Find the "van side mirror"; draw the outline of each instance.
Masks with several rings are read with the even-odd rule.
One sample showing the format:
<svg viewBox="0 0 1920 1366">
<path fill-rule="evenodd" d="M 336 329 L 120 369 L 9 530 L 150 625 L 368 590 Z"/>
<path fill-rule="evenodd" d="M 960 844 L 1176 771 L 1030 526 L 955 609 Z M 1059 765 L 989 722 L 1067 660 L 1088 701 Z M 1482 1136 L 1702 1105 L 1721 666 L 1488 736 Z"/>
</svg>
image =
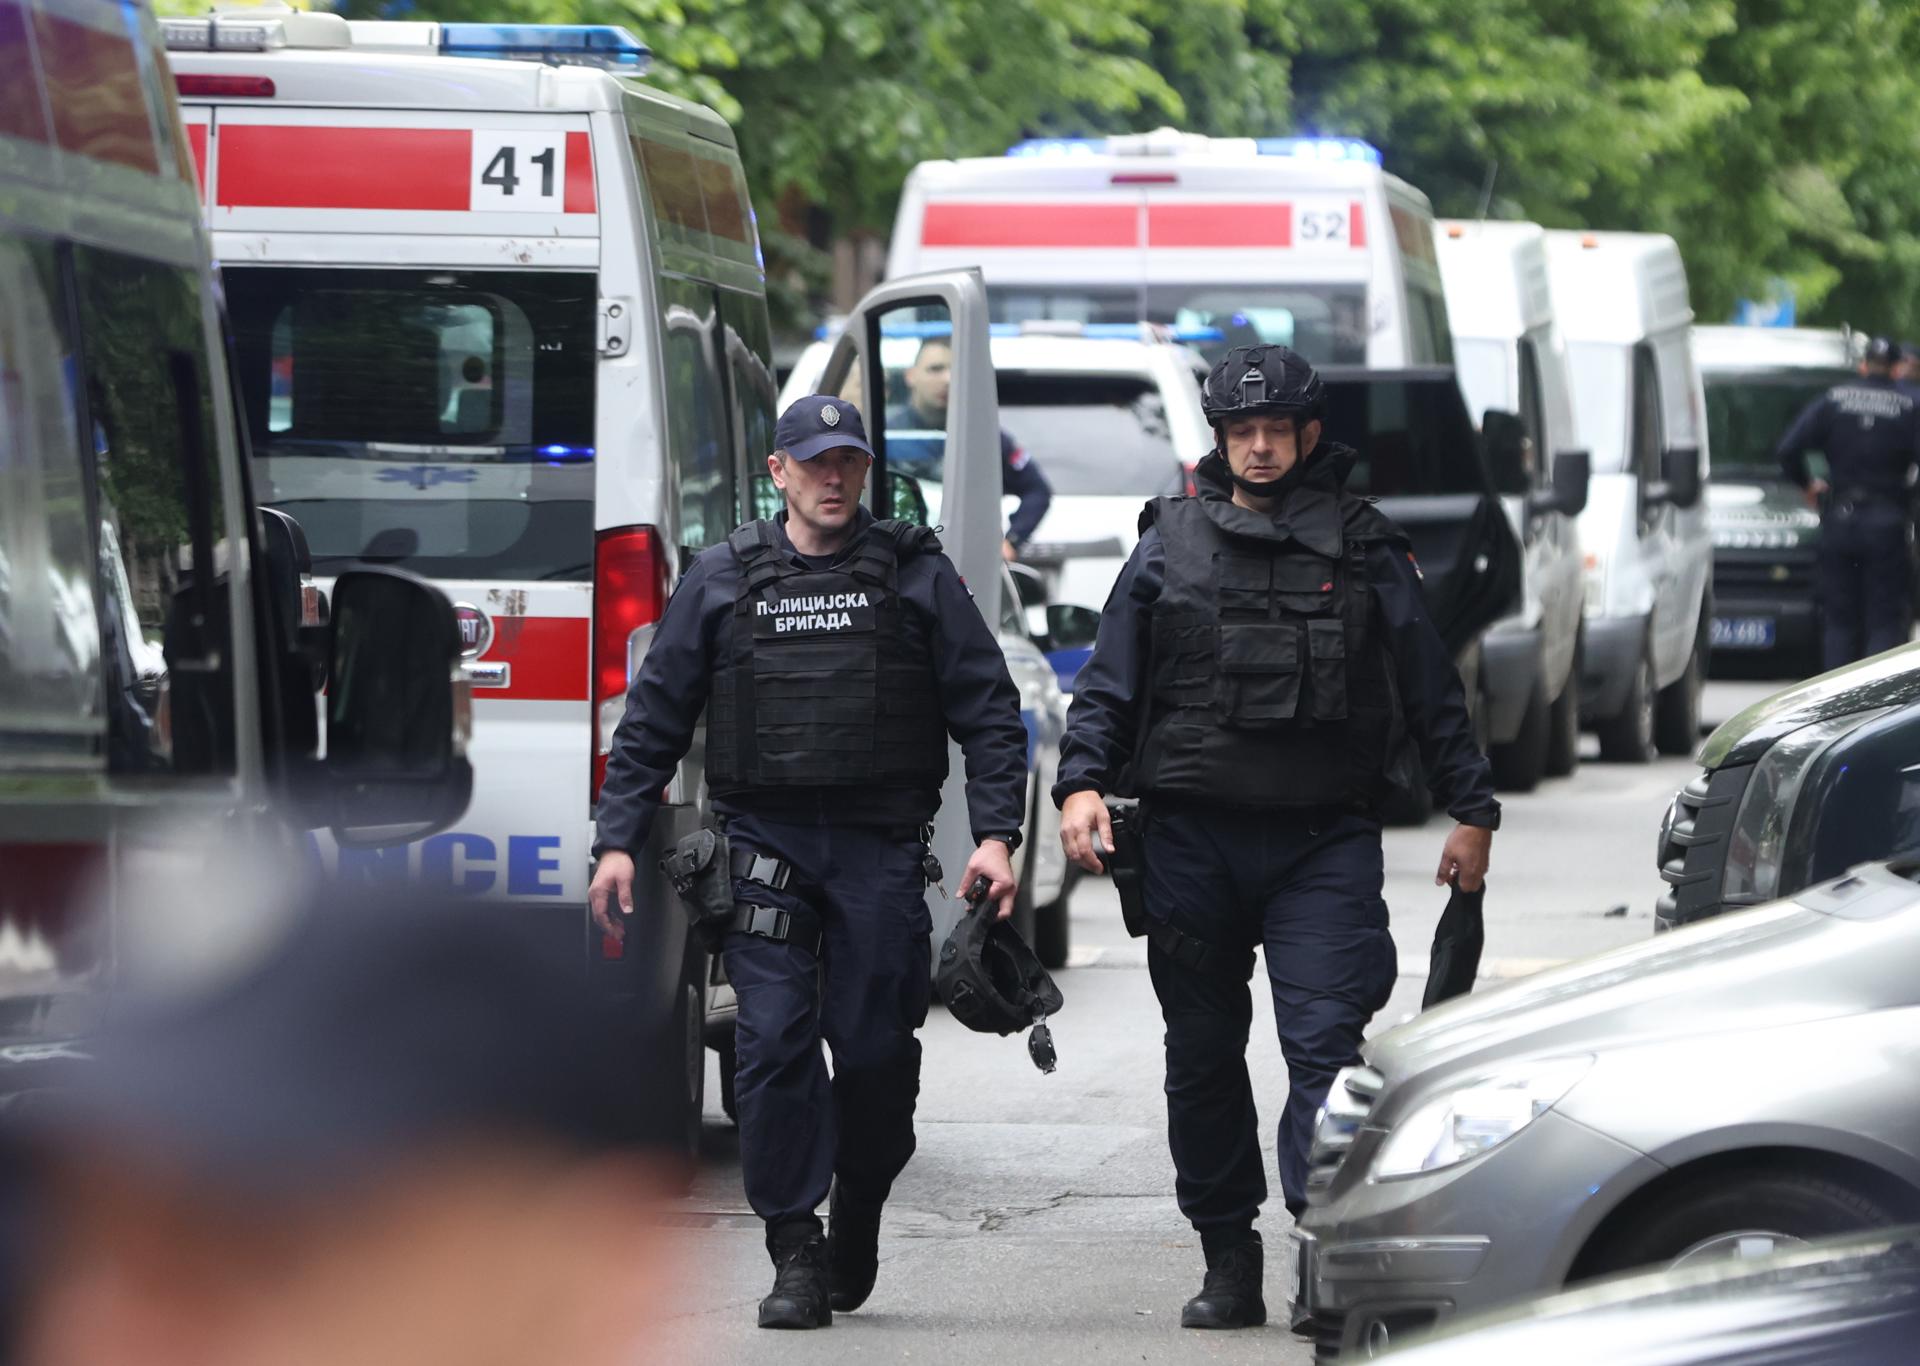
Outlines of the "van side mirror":
<svg viewBox="0 0 1920 1366">
<path fill-rule="evenodd" d="M 325 680 L 328 597 L 313 582 L 311 552 L 300 523 L 288 513 L 264 505 L 258 508 L 267 589 L 276 602 L 283 636 L 279 644 L 284 654 L 305 656 L 311 670 L 310 690 L 317 690 Z"/>
<path fill-rule="evenodd" d="M 1483 445 L 1496 492 L 1510 495 L 1530 494 L 1533 487 L 1529 440 L 1525 425 L 1517 414 L 1499 409 L 1487 409 L 1482 422 Z"/>
<path fill-rule="evenodd" d="M 449 826 L 465 812 L 471 793 L 472 771 L 465 753 L 471 727 L 471 686 L 461 668 L 461 639 L 453 606 L 437 588 L 404 570 L 365 566 L 342 574 L 335 582 L 329 628 L 326 756 L 321 768 L 319 819 L 342 846 L 366 847 L 411 842 Z"/>
<path fill-rule="evenodd" d="M 1529 510 L 1538 513 L 1558 512 L 1569 517 L 1578 517 L 1587 506 L 1591 472 L 1591 457 L 1587 451 L 1559 452 L 1554 459 L 1551 486 L 1530 496 Z"/>
<path fill-rule="evenodd" d="M 1648 490 L 1647 497 L 1649 502 L 1667 502 L 1684 509 L 1693 507 L 1699 502 L 1703 489 L 1700 450 L 1696 447 L 1678 447 L 1665 451 L 1662 461 L 1662 479 Z"/>
<path fill-rule="evenodd" d="M 1097 636 L 1101 615 L 1099 611 L 1084 606 L 1068 604 L 1054 604 L 1046 609 L 1050 637 L 1053 649 L 1060 650 L 1087 648 L 1093 645 Z"/>
</svg>

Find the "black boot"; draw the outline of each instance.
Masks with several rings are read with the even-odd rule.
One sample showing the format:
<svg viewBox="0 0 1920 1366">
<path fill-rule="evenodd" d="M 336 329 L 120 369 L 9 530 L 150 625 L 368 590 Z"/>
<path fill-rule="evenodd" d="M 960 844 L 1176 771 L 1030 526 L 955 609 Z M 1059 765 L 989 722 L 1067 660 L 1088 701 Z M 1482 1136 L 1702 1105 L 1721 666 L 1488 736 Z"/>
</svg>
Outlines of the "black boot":
<svg viewBox="0 0 1920 1366">
<path fill-rule="evenodd" d="M 829 1304 L 825 1269 L 826 1251 L 824 1239 L 815 1234 L 804 1240 L 771 1248 L 776 1268 L 776 1277 L 772 1292 L 760 1302 L 758 1322 L 760 1328 L 785 1329 L 810 1329 L 831 1326 L 832 1310 Z"/>
<path fill-rule="evenodd" d="M 1185 1304 L 1180 1321 L 1183 1327 L 1205 1329 L 1233 1329 L 1263 1325 L 1268 1317 L 1263 1296 L 1263 1246 L 1257 1238 L 1216 1249 L 1207 1248 L 1208 1270 L 1200 1293 Z"/>
<path fill-rule="evenodd" d="M 877 1244 L 881 1210 L 844 1197 L 837 1181 L 831 1195 L 827 1245 L 827 1272 L 831 1306 L 834 1311 L 848 1312 L 859 1308 L 871 1294 L 877 1275 Z"/>
</svg>

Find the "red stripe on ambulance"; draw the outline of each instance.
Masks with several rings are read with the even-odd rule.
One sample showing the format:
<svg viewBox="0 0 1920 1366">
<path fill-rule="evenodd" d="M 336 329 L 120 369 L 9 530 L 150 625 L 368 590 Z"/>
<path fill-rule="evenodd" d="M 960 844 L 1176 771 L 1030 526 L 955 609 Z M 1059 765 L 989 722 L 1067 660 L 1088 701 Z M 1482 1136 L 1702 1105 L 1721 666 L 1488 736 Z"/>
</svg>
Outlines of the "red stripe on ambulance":
<svg viewBox="0 0 1920 1366">
<path fill-rule="evenodd" d="M 197 179 L 196 183 L 204 200 L 208 176 L 208 125 L 193 122 L 185 127 Z"/>
<path fill-rule="evenodd" d="M 596 202 L 590 136 L 585 132 L 568 132 L 566 136 L 565 161 L 564 213 L 596 213 Z"/>
<path fill-rule="evenodd" d="M 1352 201 L 1350 207 L 1349 246 L 1356 248 L 1364 248 L 1367 243 L 1362 201 Z"/>
<path fill-rule="evenodd" d="M 1150 203 L 1148 207 L 1148 245 L 1157 248 L 1285 248 L 1293 246 L 1292 209 L 1290 203 Z"/>
<path fill-rule="evenodd" d="M 928 204 L 923 218 L 922 243 L 931 247 L 1138 247 L 1140 227 L 1137 207 L 1131 203 L 1054 204 L 969 202 Z"/>
<path fill-rule="evenodd" d="M 466 211 L 469 207 L 472 131 L 467 129 L 388 128 L 223 124 L 220 133 L 220 172 L 216 203 L 221 207 Z"/>
<path fill-rule="evenodd" d="M 473 694 L 476 701 L 495 699 L 534 700 L 584 700 L 588 698 L 591 643 L 591 620 L 585 617 L 495 616 L 491 619 L 495 638 L 478 663 L 508 665 L 508 686 L 502 688 L 476 687 Z"/>
</svg>

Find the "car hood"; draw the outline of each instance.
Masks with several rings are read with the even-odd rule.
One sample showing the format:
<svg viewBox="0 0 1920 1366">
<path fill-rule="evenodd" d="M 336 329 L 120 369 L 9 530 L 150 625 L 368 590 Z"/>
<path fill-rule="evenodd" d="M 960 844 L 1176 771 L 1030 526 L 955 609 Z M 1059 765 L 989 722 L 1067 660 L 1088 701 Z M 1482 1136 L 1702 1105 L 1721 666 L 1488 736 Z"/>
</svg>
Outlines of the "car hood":
<svg viewBox="0 0 1920 1366">
<path fill-rule="evenodd" d="M 1775 694 L 1743 710 L 1714 731 L 1700 751 L 1700 763 L 1710 771 L 1729 764 L 1753 763 L 1782 736 L 1814 722 L 1877 708 L 1901 706 L 1920 699 L 1920 642 L 1915 642 L 1817 677 Z"/>
<path fill-rule="evenodd" d="M 1920 944 L 1920 893 L 1906 872 L 1872 864 L 1834 882 L 1808 889 L 1795 899 L 1717 918 L 1446 1003 L 1368 1042 L 1366 1059 L 1392 1083 L 1413 1075 L 1439 1082 L 1444 1071 L 1493 1064 L 1515 1057 L 1627 1046 L 1766 1024 L 1770 1029 L 1920 1001 L 1920 976 L 1910 968 Z"/>
</svg>

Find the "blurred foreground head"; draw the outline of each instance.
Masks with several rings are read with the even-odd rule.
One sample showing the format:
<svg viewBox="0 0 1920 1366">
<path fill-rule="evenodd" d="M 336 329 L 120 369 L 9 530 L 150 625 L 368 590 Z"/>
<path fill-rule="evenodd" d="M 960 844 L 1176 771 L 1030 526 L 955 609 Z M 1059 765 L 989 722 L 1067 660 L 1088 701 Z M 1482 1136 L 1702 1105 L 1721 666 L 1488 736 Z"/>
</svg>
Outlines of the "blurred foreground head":
<svg viewBox="0 0 1920 1366">
<path fill-rule="evenodd" d="M 641 1333 L 661 1292 L 652 1206 L 660 1183 L 636 1155 L 620 1151 L 583 1031 L 578 984 L 565 965 L 544 961 L 516 919 L 496 908 L 374 898 L 361 890 L 321 894 L 249 963 L 218 982 L 126 1002 L 63 1087 L 12 1126 L 17 1226 L 13 1341 L 27 1366 L 487 1366 L 552 1361 L 584 1366 L 649 1359 Z"/>
</svg>

